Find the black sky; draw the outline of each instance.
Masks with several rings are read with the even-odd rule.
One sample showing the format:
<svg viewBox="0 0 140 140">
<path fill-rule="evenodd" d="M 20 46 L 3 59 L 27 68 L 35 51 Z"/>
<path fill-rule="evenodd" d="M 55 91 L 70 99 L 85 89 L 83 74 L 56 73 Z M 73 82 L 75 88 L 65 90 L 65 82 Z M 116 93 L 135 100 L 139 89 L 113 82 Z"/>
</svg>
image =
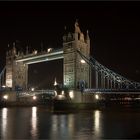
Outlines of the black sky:
<svg viewBox="0 0 140 140">
<path fill-rule="evenodd" d="M 21 45 L 24 49 L 26 45 L 30 46 L 30 49 L 36 48 L 41 49 L 41 40 L 44 45 L 44 49 L 49 47 L 58 48 L 56 47 L 62 48 L 62 36 L 64 32 L 64 25 L 72 32 L 74 28 L 74 23 L 77 18 L 82 31 L 84 32 L 88 29 L 90 33 L 91 43 L 91 55 L 102 64 L 128 78 L 140 82 L 140 2 L 100 2 L 102 1 L 97 2 L 93 1 L 93 2 L 47 2 L 37 2 L 0 2 L 0 66 L 1 70 L 5 63 L 5 52 L 7 49 L 7 44 L 12 45 L 12 41 L 19 40 Z"/>
</svg>

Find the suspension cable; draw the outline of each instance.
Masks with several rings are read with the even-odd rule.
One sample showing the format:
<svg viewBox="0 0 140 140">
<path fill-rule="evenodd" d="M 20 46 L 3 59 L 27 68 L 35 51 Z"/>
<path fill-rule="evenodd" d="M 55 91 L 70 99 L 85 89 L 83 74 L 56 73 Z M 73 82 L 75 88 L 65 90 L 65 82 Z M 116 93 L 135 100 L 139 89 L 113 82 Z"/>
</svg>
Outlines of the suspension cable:
<svg viewBox="0 0 140 140">
<path fill-rule="evenodd" d="M 130 80 L 128 80 L 128 79 L 124 77 L 119 74 L 118 74 L 111 70 L 101 64 L 96 60 L 94 58 L 90 56 L 89 58 L 83 54 L 78 50 L 77 51 L 79 55 L 80 55 L 82 59 L 84 59 L 89 66 L 93 69 L 95 69 L 95 71 L 100 72 L 104 72 L 104 73 L 107 78 L 110 78 L 116 82 L 120 84 L 124 84 L 122 85 L 125 86 L 127 88 L 132 88 L 132 87 L 136 89 L 139 88 L 140 88 L 140 83 Z"/>
</svg>

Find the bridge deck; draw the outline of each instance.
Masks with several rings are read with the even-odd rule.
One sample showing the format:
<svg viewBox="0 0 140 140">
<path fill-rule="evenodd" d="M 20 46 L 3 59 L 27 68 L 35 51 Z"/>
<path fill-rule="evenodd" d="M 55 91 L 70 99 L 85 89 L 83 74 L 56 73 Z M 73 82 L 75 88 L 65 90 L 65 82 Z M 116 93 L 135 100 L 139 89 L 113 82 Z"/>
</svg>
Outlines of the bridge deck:
<svg viewBox="0 0 140 140">
<path fill-rule="evenodd" d="M 61 49 L 56 50 L 51 52 L 48 52 L 36 54 L 32 54 L 26 55 L 22 57 L 18 57 L 16 60 L 16 62 L 23 62 L 27 64 L 31 64 L 41 62 L 55 60 L 62 59 L 63 57 L 63 50 Z"/>
</svg>

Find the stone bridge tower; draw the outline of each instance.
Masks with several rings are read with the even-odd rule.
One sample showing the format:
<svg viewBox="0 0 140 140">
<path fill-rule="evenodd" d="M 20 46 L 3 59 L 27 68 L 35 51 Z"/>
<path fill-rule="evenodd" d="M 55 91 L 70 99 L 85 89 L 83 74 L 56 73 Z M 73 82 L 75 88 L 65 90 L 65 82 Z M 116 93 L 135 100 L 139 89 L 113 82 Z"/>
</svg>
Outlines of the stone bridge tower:
<svg viewBox="0 0 140 140">
<path fill-rule="evenodd" d="M 16 58 L 18 57 L 22 57 L 23 55 L 23 53 L 17 53 L 15 46 L 15 43 L 13 43 L 13 47 L 12 50 L 7 51 L 6 58 L 6 87 L 12 88 L 14 91 L 16 88 L 25 89 L 27 88 L 27 79 L 28 69 L 28 65 L 27 65 L 22 62 L 16 62 Z"/>
<path fill-rule="evenodd" d="M 78 88 L 79 88 L 81 82 L 82 82 L 86 83 L 83 85 L 88 88 L 92 87 L 91 86 L 91 70 L 89 66 L 81 57 L 78 53 L 77 50 L 78 50 L 87 57 L 89 57 L 90 53 L 90 39 L 87 31 L 86 37 L 84 37 L 84 35 L 81 31 L 78 23 L 76 20 L 75 25 L 75 32 L 73 33 L 65 33 L 63 37 L 63 46 L 64 58 L 63 65 L 64 71 L 63 69 L 64 81 L 63 80 L 64 84 L 65 85 L 70 88 L 75 90 Z"/>
</svg>

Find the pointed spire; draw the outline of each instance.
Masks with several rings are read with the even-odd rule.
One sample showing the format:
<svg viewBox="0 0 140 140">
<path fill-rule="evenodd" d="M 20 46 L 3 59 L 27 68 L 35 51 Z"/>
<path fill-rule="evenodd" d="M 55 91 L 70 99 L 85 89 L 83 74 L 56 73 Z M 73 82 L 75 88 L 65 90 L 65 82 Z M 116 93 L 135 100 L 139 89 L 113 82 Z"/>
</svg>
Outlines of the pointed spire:
<svg viewBox="0 0 140 140">
<path fill-rule="evenodd" d="M 67 38 L 67 28 L 68 27 L 64 26 L 64 30 L 63 41 L 66 42 Z"/>
<path fill-rule="evenodd" d="M 75 27 L 75 33 L 81 33 L 81 32 L 78 21 L 76 18 Z"/>
<path fill-rule="evenodd" d="M 13 43 L 12 54 L 15 55 L 16 55 L 16 46 L 14 41 Z"/>
<path fill-rule="evenodd" d="M 29 53 L 28 44 L 26 47 L 26 55 Z"/>
<path fill-rule="evenodd" d="M 68 31 L 67 33 L 67 26 L 65 24 L 64 29 L 64 35 L 67 35 Z"/>
<path fill-rule="evenodd" d="M 87 34 L 86 39 L 89 40 L 90 40 L 89 35 L 89 31 L 87 29 Z"/>
<path fill-rule="evenodd" d="M 13 47 L 15 47 L 15 42 L 13 42 Z"/>
</svg>

